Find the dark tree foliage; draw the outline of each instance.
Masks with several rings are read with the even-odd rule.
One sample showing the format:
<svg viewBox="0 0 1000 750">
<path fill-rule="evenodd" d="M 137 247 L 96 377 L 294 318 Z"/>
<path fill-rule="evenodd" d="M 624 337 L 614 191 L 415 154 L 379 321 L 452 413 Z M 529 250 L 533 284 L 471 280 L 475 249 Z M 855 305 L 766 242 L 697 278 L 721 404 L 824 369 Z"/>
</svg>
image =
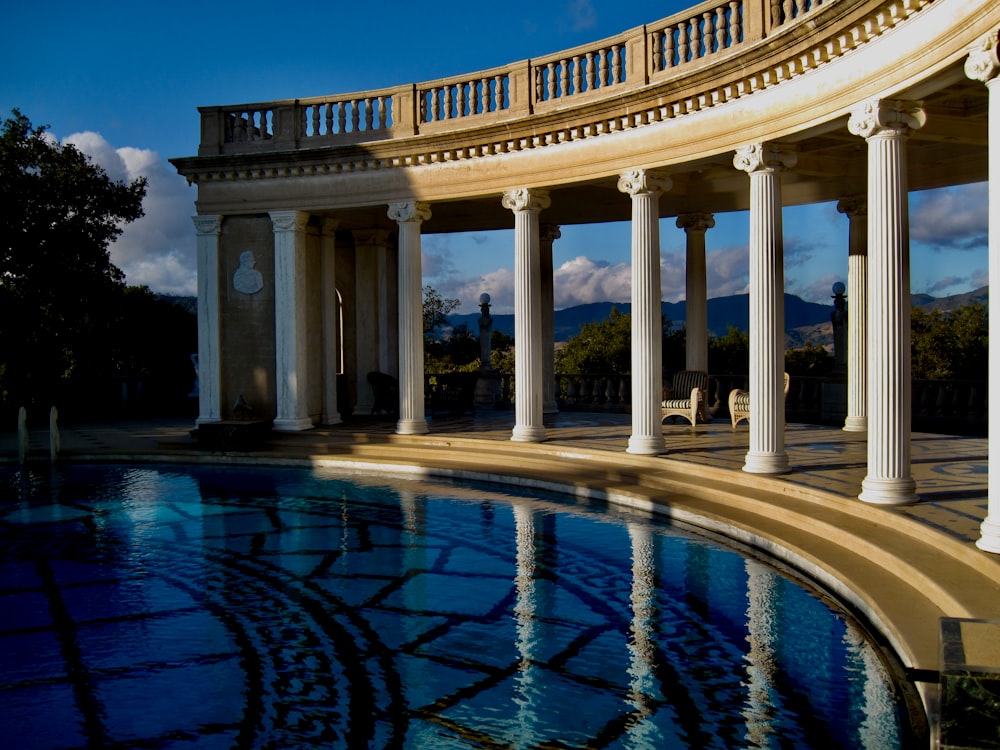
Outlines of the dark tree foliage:
<svg viewBox="0 0 1000 750">
<path fill-rule="evenodd" d="M 947 312 L 939 310 L 925 311 L 917 307 L 912 311 L 911 328 L 912 376 L 917 379 L 955 379 L 964 380 L 985 379 L 988 366 L 988 311 L 984 305 L 976 303 Z"/>
<path fill-rule="evenodd" d="M 438 329 L 449 325 L 447 315 L 460 306 L 460 300 L 452 298 L 443 298 L 437 290 L 428 285 L 423 288 L 423 303 L 422 307 L 423 319 L 423 330 L 426 341 L 433 340 Z"/>
<path fill-rule="evenodd" d="M 834 356 L 823 347 L 807 342 L 805 346 L 800 348 L 787 350 L 785 354 L 785 370 L 791 375 L 821 377 L 831 373 L 836 363 Z"/>
<path fill-rule="evenodd" d="M 555 368 L 557 372 L 565 374 L 585 374 L 602 373 L 625 374 L 631 371 L 631 319 L 630 314 L 620 312 L 616 307 L 612 307 L 609 317 L 603 321 L 587 323 L 581 327 L 580 333 L 570 339 L 556 355 Z"/>
<path fill-rule="evenodd" d="M 746 375 L 749 370 L 749 334 L 731 325 L 725 335 L 720 337 L 710 336 L 708 340 L 708 356 L 710 373 L 719 374 Z"/>
<path fill-rule="evenodd" d="M 60 145 L 41 127 L 35 127 L 16 109 L 0 131 L 0 194 L 5 208 L 0 214 L 0 401 L 9 409 L 22 405 L 46 408 L 68 400 L 82 403 L 113 374 L 114 323 L 124 286 L 122 272 L 110 262 L 109 245 L 120 235 L 125 224 L 141 217 L 146 185 L 144 178 L 128 184 L 113 181 L 73 145 Z"/>
</svg>

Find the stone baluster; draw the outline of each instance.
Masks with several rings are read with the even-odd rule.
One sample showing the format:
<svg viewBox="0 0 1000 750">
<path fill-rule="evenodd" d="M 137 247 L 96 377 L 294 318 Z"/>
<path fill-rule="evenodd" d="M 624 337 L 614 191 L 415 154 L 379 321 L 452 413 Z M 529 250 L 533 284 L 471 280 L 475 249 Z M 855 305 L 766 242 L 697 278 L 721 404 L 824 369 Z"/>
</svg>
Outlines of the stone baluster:
<svg viewBox="0 0 1000 750">
<path fill-rule="evenodd" d="M 685 230 L 686 236 L 686 366 L 686 370 L 708 371 L 707 285 L 705 234 L 707 230 L 715 226 L 715 219 L 711 213 L 698 212 L 677 216 L 676 226 Z"/>
<path fill-rule="evenodd" d="M 543 423 L 542 392 L 541 312 L 540 307 L 541 291 L 539 213 L 551 204 L 547 191 L 532 189 L 519 189 L 505 192 L 502 199 L 502 206 L 514 212 L 515 221 L 515 424 L 511 437 L 512 441 L 537 442 L 547 439 Z"/>
<path fill-rule="evenodd" d="M 396 430 L 397 434 L 421 434 L 429 432 L 424 409 L 423 374 L 424 360 L 422 314 L 421 225 L 432 214 L 427 204 L 416 202 L 402 202 L 389 204 L 388 217 L 397 222 L 399 229 L 399 241 L 398 326 L 400 414 Z"/>
<path fill-rule="evenodd" d="M 848 125 L 850 132 L 865 138 L 868 145 L 868 249 L 869 281 L 868 300 L 869 320 L 867 348 L 869 358 L 868 377 L 868 470 L 859 498 L 865 502 L 894 505 L 911 503 L 917 500 L 915 483 L 911 473 L 911 421 L 909 233 L 905 142 L 909 132 L 922 126 L 926 118 L 924 111 L 915 103 L 874 99 L 852 112 Z"/>
<path fill-rule="evenodd" d="M 994 30 L 978 40 L 971 49 L 965 65 L 966 76 L 981 81 L 988 87 L 988 138 L 989 142 L 988 167 L 988 221 L 989 225 L 988 248 L 989 288 L 994 299 L 1000 290 L 1000 43 L 1000 33 Z M 988 480 L 988 514 L 981 526 L 981 535 L 976 545 L 987 552 L 1000 553 L 1000 468 L 1000 415 L 1000 409 L 995 404 L 988 414 L 988 453 L 990 470 Z M 1000 393 L 1000 314 L 989 317 L 990 342 L 988 370 L 989 390 L 994 394 Z"/>
<path fill-rule="evenodd" d="M 848 353 L 847 412 L 843 429 L 847 431 L 863 432 L 867 430 L 867 338 L 868 314 L 867 308 L 868 280 L 867 225 L 867 199 L 863 197 L 842 200 L 838 204 L 838 210 L 849 217 L 849 228 L 847 348 Z"/>
<path fill-rule="evenodd" d="M 199 412 L 195 425 L 221 421 L 221 348 L 219 244 L 223 218 L 218 215 L 200 215 L 192 218 L 196 228 L 197 283 L 198 363 Z"/>
<path fill-rule="evenodd" d="M 637 169 L 622 173 L 618 183 L 619 190 L 631 196 L 632 206 L 631 250 L 632 262 L 632 330 L 631 364 L 632 374 L 632 433 L 629 439 L 627 452 L 639 454 L 656 454 L 664 451 L 660 402 L 662 397 L 662 296 L 660 272 L 659 196 L 673 184 L 670 178 L 645 170 Z"/>
<path fill-rule="evenodd" d="M 780 172 L 795 165 L 796 155 L 768 144 L 757 143 L 738 149 L 733 165 L 750 175 L 750 380 L 751 404 L 749 449 L 743 470 L 750 473 L 774 474 L 788 471 L 789 464 L 784 442 L 785 430 L 783 384 L 784 360 L 784 289 Z"/>
</svg>

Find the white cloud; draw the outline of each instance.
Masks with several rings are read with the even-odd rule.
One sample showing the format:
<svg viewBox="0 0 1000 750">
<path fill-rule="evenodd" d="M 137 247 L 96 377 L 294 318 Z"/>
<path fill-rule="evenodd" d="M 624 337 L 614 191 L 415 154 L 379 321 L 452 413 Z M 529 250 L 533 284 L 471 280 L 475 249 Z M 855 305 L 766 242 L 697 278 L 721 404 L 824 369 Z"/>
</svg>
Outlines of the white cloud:
<svg viewBox="0 0 1000 750">
<path fill-rule="evenodd" d="M 157 152 L 129 147 L 115 148 L 97 132 L 82 132 L 66 137 L 63 142 L 72 144 L 99 164 L 112 180 L 130 182 L 140 177 L 147 177 L 147 190 L 143 205 L 145 216 L 126 226 L 123 233 L 110 249 L 112 262 L 124 272 L 128 285 L 144 285 L 159 293 L 193 296 L 196 292 L 195 233 L 191 217 L 194 212 L 195 191 Z"/>
<path fill-rule="evenodd" d="M 631 300 L 631 268 L 629 264 L 621 263 L 612 265 L 606 261 L 594 260 L 581 255 L 564 263 L 553 272 L 554 304 L 556 309 L 594 302 L 608 301 L 615 302 L 622 302 Z"/>
<path fill-rule="evenodd" d="M 585 31 L 596 27 L 597 23 L 597 12 L 593 5 L 592 0 L 572 0 L 568 3 L 567 10 L 568 18 L 566 23 L 570 31 L 575 32 Z"/>
<path fill-rule="evenodd" d="M 986 247 L 988 235 L 988 218 L 987 183 L 978 183 L 958 187 L 912 193 L 910 203 L 910 234 L 912 240 L 932 246 L 936 250 L 974 250 Z"/>
</svg>

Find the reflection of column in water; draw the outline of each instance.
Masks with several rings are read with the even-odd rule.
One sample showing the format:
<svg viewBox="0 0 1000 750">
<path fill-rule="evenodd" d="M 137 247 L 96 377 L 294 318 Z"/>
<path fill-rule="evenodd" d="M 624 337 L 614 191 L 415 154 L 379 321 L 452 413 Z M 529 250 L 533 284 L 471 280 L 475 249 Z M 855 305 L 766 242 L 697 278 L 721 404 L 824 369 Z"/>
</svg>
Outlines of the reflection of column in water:
<svg viewBox="0 0 1000 750">
<path fill-rule="evenodd" d="M 403 618 L 402 626 L 406 642 L 412 642 L 427 629 L 425 618 L 418 617 L 414 614 L 427 610 L 427 594 L 424 576 L 412 573 L 427 570 L 427 552 L 424 538 L 426 521 L 424 507 L 416 493 L 401 489 L 398 494 L 402 516 L 402 527 L 400 535 L 400 544 L 403 548 L 399 575 L 405 579 L 409 578 L 403 588 L 404 606 L 409 614 Z M 403 685 L 420 686 L 427 684 L 426 659 L 404 659 L 400 667 Z"/>
<path fill-rule="evenodd" d="M 630 522 L 627 527 L 631 542 L 632 560 L 631 606 L 632 610 L 631 637 L 628 644 L 630 660 L 628 672 L 630 679 L 630 691 L 627 702 L 634 708 L 635 722 L 630 725 L 627 734 L 631 742 L 638 747 L 651 747 L 662 746 L 661 734 L 649 718 L 654 713 L 655 707 L 652 702 L 660 697 L 655 678 L 655 644 L 652 637 L 652 628 L 656 614 L 655 596 L 656 592 L 656 575 L 653 534 L 649 527 Z"/>
<path fill-rule="evenodd" d="M 896 707 L 893 701 L 893 691 L 888 674 L 878 655 L 855 626 L 847 621 L 844 641 L 848 663 L 855 672 L 863 675 L 862 701 L 851 700 L 851 705 L 860 705 L 864 718 L 859 727 L 855 747 L 874 750 L 885 747 L 898 747 L 901 743 L 896 715 Z"/>
<path fill-rule="evenodd" d="M 744 714 L 747 731 L 746 737 L 751 745 L 764 748 L 772 746 L 773 728 L 774 675 L 775 669 L 774 659 L 778 634 L 778 625 L 776 615 L 776 585 L 775 574 L 762 565 L 747 559 L 747 625 L 750 648 L 747 657 L 747 698 Z"/>
<path fill-rule="evenodd" d="M 516 599 L 514 610 L 517 626 L 517 646 L 519 658 L 519 671 L 515 678 L 515 702 L 518 706 L 519 741 L 514 745 L 529 744 L 536 721 L 536 712 L 541 699 L 540 690 L 536 685 L 537 667 L 534 662 L 538 654 L 536 568 L 536 515 L 528 504 L 514 504 L 513 509 L 516 527 L 516 575 L 515 579 Z"/>
</svg>

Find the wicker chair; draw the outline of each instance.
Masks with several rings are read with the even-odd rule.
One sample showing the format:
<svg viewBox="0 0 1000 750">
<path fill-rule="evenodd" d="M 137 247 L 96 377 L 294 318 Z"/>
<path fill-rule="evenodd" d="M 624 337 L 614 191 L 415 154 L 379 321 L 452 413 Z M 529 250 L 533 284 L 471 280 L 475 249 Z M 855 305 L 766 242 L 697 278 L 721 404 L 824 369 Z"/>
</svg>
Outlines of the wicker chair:
<svg viewBox="0 0 1000 750">
<path fill-rule="evenodd" d="M 708 374 L 703 371 L 686 371 L 678 371 L 674 376 L 671 386 L 664 388 L 662 407 L 662 421 L 674 417 L 680 417 L 695 425 L 699 419 L 704 422 L 708 422 L 707 402 L 708 382 Z"/>
<path fill-rule="evenodd" d="M 728 401 L 733 430 L 740 421 L 745 420 L 749 421 L 750 409 L 750 392 L 745 390 L 737 389 L 733 389 L 729 395 Z M 787 398 L 790 382 L 790 377 L 787 371 L 784 375 L 784 385 L 783 389 L 785 398 Z"/>
</svg>

